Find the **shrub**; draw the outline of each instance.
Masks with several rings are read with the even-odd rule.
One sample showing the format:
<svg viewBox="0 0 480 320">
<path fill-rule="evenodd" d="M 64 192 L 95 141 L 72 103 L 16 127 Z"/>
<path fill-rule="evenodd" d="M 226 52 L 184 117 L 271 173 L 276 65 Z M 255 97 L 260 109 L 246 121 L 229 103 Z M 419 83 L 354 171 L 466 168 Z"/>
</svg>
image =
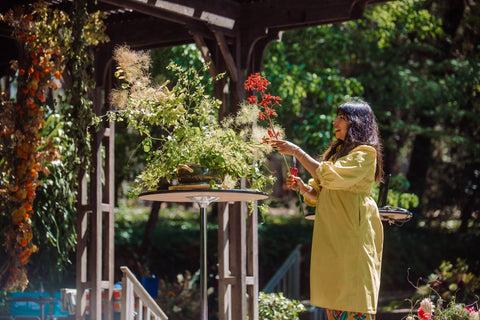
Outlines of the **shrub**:
<svg viewBox="0 0 480 320">
<path fill-rule="evenodd" d="M 289 299 L 283 296 L 283 293 L 269 293 L 259 292 L 259 319 L 266 320 L 294 320 L 299 319 L 298 314 L 307 310 L 303 304 L 296 300 Z"/>
</svg>

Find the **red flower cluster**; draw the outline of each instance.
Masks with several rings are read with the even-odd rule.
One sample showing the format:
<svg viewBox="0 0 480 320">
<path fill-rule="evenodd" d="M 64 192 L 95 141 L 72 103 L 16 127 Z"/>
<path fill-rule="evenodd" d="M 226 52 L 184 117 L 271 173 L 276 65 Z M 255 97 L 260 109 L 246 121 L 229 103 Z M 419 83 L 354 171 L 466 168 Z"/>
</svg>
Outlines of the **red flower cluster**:
<svg viewBox="0 0 480 320">
<path fill-rule="evenodd" d="M 266 92 L 267 87 L 271 84 L 265 77 L 260 75 L 260 73 L 257 73 L 250 75 L 244 84 L 244 88 L 249 91 L 253 91 L 253 95 L 249 96 L 247 99 L 248 103 L 254 104 L 264 110 L 259 112 L 258 117 L 259 119 L 268 121 L 269 127 L 268 131 L 269 137 L 264 137 L 263 139 L 264 143 L 269 143 L 273 139 L 277 139 L 280 133 L 276 132 L 273 126 L 272 117 L 277 115 L 276 111 L 273 107 L 277 105 L 280 106 L 282 105 L 278 102 L 282 99 L 280 97 L 271 95 L 271 94 Z M 260 94 L 260 101 L 257 97 L 257 94 Z"/>
</svg>

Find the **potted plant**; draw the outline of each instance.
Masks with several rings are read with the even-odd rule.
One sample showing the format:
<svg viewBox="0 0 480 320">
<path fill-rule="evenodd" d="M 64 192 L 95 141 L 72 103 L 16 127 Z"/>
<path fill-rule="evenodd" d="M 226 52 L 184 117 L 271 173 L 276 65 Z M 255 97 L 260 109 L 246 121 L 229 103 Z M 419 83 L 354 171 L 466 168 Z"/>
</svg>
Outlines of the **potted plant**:
<svg viewBox="0 0 480 320">
<path fill-rule="evenodd" d="M 157 190 L 160 183 L 165 180 L 172 189 L 181 174 L 191 174 L 195 177 L 203 174 L 207 180 L 194 180 L 186 183 L 192 183 L 187 187 L 196 187 L 200 184 L 216 188 L 236 188 L 241 178 L 246 178 L 248 189 L 264 191 L 267 186 L 273 183 L 274 177 L 264 172 L 262 168 L 271 149 L 268 144 L 262 143 L 262 138 L 270 130 L 256 125 L 258 106 L 244 102 L 239 113 L 219 123 L 218 110 L 221 102 L 208 94 L 206 89 L 215 79 L 204 77 L 200 72 L 206 72 L 208 66 L 204 66 L 199 72 L 193 68 L 185 69 L 172 63 L 168 67 L 176 76 L 177 80 L 176 84 L 165 83 L 160 85 L 154 84 L 148 71 L 151 63 L 150 58 L 146 53 L 133 51 L 123 46 L 115 49 L 114 58 L 118 64 L 116 77 L 123 82 L 121 86 L 111 92 L 110 101 L 115 110 L 108 113 L 109 120 L 127 121 L 129 127 L 136 130 L 143 137 L 142 146 L 147 155 L 147 160 L 145 168 L 135 181 L 132 191 L 134 195 L 147 191 Z M 204 171 L 200 174 L 196 172 L 199 168 Z"/>
</svg>

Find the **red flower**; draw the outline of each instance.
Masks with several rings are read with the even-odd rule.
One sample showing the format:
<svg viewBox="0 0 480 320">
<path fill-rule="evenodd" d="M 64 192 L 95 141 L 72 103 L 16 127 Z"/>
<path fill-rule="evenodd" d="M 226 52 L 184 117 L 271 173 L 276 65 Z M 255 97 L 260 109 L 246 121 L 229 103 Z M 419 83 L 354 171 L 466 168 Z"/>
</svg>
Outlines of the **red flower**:
<svg viewBox="0 0 480 320">
<path fill-rule="evenodd" d="M 256 73 L 249 76 L 244 85 L 244 89 L 254 91 L 264 92 L 266 88 L 270 83 L 266 78 L 261 76 L 260 73 Z"/>
<path fill-rule="evenodd" d="M 427 313 L 425 313 L 425 312 L 420 306 L 418 310 L 418 314 L 420 318 L 421 319 L 425 319 L 427 320 L 431 318 L 431 314 Z"/>
<path fill-rule="evenodd" d="M 281 98 L 277 96 L 273 96 L 274 103 L 280 106 L 282 105 L 278 102 L 282 99 Z"/>
<path fill-rule="evenodd" d="M 256 96 L 251 96 L 247 98 L 247 100 L 249 103 L 256 104 L 258 103 L 258 100 Z"/>
<path fill-rule="evenodd" d="M 265 114 L 270 117 L 272 116 L 276 116 L 277 114 L 275 110 L 271 108 L 267 107 L 265 107 Z"/>
<path fill-rule="evenodd" d="M 279 105 L 280 97 L 273 96 L 269 93 L 265 93 L 266 88 L 271 84 L 266 78 L 260 75 L 260 73 L 256 73 L 250 75 L 247 79 L 244 84 L 244 89 L 256 92 L 260 92 L 261 102 L 259 102 L 255 93 L 251 96 L 247 98 L 247 102 L 253 104 L 257 105 L 259 107 L 264 109 L 264 112 L 260 111 L 258 115 L 258 119 L 263 120 L 267 120 L 269 125 L 268 136 L 269 134 L 270 138 L 266 137 L 263 139 L 263 143 L 270 143 L 271 138 L 278 138 L 279 134 L 275 130 L 273 126 L 272 117 L 277 115 L 276 111 L 272 108 L 270 106 L 274 104 Z"/>
</svg>

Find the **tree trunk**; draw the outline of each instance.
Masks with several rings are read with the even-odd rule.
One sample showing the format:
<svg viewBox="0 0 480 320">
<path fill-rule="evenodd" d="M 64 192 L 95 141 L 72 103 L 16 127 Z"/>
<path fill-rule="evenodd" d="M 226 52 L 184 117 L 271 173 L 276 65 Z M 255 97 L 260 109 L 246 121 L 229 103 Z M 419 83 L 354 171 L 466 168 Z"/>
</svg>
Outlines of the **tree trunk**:
<svg viewBox="0 0 480 320">
<path fill-rule="evenodd" d="M 427 177 L 428 169 L 431 163 L 431 147 L 432 143 L 430 138 L 423 135 L 417 135 L 415 139 L 411 155 L 409 169 L 407 174 L 407 178 L 411 185 L 411 191 L 417 195 L 421 199 L 424 193 L 427 186 Z"/>
<path fill-rule="evenodd" d="M 146 225 L 141 247 L 139 252 L 139 256 L 141 264 L 141 266 L 138 266 L 144 269 L 139 271 L 142 272 L 147 268 L 144 267 L 148 266 L 149 258 L 148 259 L 152 246 L 152 240 L 156 224 L 158 220 L 159 213 L 161 202 L 156 201 L 152 203 L 151 209 L 148 220 Z"/>
</svg>

